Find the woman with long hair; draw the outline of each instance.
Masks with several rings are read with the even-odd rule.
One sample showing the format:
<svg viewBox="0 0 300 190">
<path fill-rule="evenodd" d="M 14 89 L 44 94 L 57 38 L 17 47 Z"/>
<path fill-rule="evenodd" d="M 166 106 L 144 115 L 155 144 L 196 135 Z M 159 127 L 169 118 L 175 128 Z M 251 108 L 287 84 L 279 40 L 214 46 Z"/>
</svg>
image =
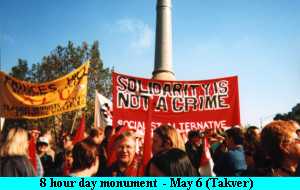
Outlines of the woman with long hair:
<svg viewBox="0 0 300 190">
<path fill-rule="evenodd" d="M 28 158 L 28 134 L 26 130 L 21 128 L 11 128 L 8 133 L 3 143 L 0 148 L 0 176 L 34 176 L 34 171 L 32 166 Z"/>
<path fill-rule="evenodd" d="M 153 133 L 152 147 L 152 151 L 153 155 L 154 155 L 162 151 L 164 151 L 173 148 L 177 148 L 185 151 L 185 145 L 183 140 L 181 136 L 174 127 L 167 125 L 161 125 L 161 126 L 155 129 Z"/>
</svg>

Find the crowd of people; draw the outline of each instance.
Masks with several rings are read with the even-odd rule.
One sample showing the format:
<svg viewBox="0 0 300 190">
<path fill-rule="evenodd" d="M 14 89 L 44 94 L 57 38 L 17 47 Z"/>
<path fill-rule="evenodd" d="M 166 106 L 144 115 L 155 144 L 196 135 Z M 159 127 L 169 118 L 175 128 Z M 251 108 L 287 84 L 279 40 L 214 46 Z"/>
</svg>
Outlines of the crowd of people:
<svg viewBox="0 0 300 190">
<path fill-rule="evenodd" d="M 145 166 L 142 161 L 142 149 L 137 142 L 139 138 L 133 130 L 120 126 L 115 129 L 111 126 L 92 128 L 86 137 L 78 142 L 74 142 L 72 136 L 67 133 L 63 133 L 60 144 L 54 144 L 51 131 L 47 130 L 42 133 L 35 127 L 27 129 L 19 128 L 12 128 L 1 134 L 0 149 L 0 176 L 300 176 L 300 126 L 295 121 L 284 121 L 278 120 L 270 123 L 261 129 L 254 126 L 245 128 L 236 126 L 226 130 L 214 129 L 203 131 L 189 131 L 187 135 L 188 139 L 186 143 L 174 127 L 167 125 L 162 125 L 153 131 L 152 146 L 152 157 Z M 203 170 L 206 166 L 209 170 Z"/>
</svg>

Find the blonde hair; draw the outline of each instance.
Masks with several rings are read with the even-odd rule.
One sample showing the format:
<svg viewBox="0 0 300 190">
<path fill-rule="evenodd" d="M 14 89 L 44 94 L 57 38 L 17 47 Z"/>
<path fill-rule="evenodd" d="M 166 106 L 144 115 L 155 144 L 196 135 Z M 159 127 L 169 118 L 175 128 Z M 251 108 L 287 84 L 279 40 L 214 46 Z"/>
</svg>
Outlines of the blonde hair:
<svg viewBox="0 0 300 190">
<path fill-rule="evenodd" d="M 11 128 L 8 133 L 6 138 L 0 149 L 0 156 L 4 157 L 5 156 L 27 156 L 28 154 L 28 134 L 26 130 L 21 128 Z"/>
</svg>

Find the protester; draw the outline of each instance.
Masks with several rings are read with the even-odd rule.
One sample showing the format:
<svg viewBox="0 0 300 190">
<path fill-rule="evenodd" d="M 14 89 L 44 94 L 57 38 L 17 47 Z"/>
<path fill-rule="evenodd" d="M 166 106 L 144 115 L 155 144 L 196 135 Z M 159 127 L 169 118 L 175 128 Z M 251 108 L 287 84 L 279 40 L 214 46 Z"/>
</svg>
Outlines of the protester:
<svg viewBox="0 0 300 190">
<path fill-rule="evenodd" d="M 275 176 L 291 176 L 295 175 L 299 160 L 300 160 L 300 140 L 296 132 L 299 128 L 299 125 L 292 121 L 287 121 L 277 120 L 279 121 L 274 121 L 265 126 L 262 131 L 261 136 L 261 142 L 264 149 L 269 157 L 271 161 L 271 169 L 268 175 Z"/>
<path fill-rule="evenodd" d="M 46 139 L 47 139 L 48 142 L 47 155 L 50 155 L 52 158 L 53 161 L 55 158 L 55 152 L 54 147 L 55 149 L 55 142 L 54 144 L 52 133 L 50 129 L 49 128 L 41 132 L 40 138 L 41 137 L 42 137 Z"/>
<path fill-rule="evenodd" d="M 116 138 L 114 142 L 114 147 L 116 151 L 116 161 L 109 167 L 107 175 L 110 176 L 138 176 L 139 174 L 140 161 L 136 154 L 136 138 L 133 132 L 131 131 L 125 131 Z"/>
<path fill-rule="evenodd" d="M 11 128 L 8 133 L 3 143 L 0 148 L 0 176 L 13 176 L 17 177 L 34 176 L 34 170 L 28 158 L 28 134 L 26 130 L 21 128 Z"/>
<path fill-rule="evenodd" d="M 39 135 L 40 137 L 40 132 L 38 128 L 39 127 L 34 126 L 30 126 L 32 127 L 29 127 L 29 144 L 28 153 L 30 161 L 34 169 L 35 174 L 38 176 L 43 176 L 44 174 L 44 170 L 40 159 L 38 155 L 36 150 L 36 146 Z"/>
<path fill-rule="evenodd" d="M 64 156 L 63 171 L 62 169 L 63 173 L 63 176 L 68 176 L 70 174 L 73 162 L 73 159 L 72 150 L 68 150 L 70 151 L 66 151 Z"/>
<path fill-rule="evenodd" d="M 49 142 L 47 138 L 45 137 L 39 137 L 37 144 L 37 153 L 42 163 L 42 164 L 44 171 L 44 176 L 53 176 L 54 174 L 54 162 L 52 158 L 53 157 L 48 154 L 49 144 Z"/>
<path fill-rule="evenodd" d="M 217 158 L 215 156 L 215 160 L 214 171 L 217 176 L 241 176 L 247 170 L 247 166 L 244 153 L 243 144 L 243 139 L 244 135 L 242 129 L 237 127 L 235 127 L 228 129 L 225 133 L 225 139 L 224 144 L 227 149 L 220 154 Z M 221 145 L 220 148 L 222 147 Z"/>
<path fill-rule="evenodd" d="M 109 141 L 106 147 L 107 159 L 107 166 L 110 167 L 115 161 L 116 163 L 116 147 L 115 149 L 116 140 L 120 135 L 126 132 L 130 131 L 130 129 L 126 126 L 118 125 L 120 126 L 118 126 L 112 130 L 112 135 L 109 139 Z"/>
<path fill-rule="evenodd" d="M 95 145 L 86 143 L 87 142 L 82 141 L 77 143 L 76 143 L 72 151 L 73 159 L 72 169 L 70 174 L 68 175 L 73 176 L 81 176 L 88 177 L 93 175 L 97 172 L 99 165 L 99 159 L 98 155 L 97 148 Z"/>
<path fill-rule="evenodd" d="M 113 134 L 114 131 L 111 125 L 107 125 L 104 130 L 104 138 L 101 144 L 101 146 L 105 147 L 106 149 L 109 141 L 109 140 Z"/>
<path fill-rule="evenodd" d="M 98 170 L 96 174 L 96 176 L 102 176 L 106 173 L 108 168 L 107 165 L 107 160 L 105 147 L 101 146 L 101 144 L 104 138 L 104 129 L 99 127 L 100 128 L 92 128 L 89 135 L 85 141 L 86 142 L 95 145 L 97 148 L 98 153 L 99 157 L 99 162 L 100 162 Z"/>
<path fill-rule="evenodd" d="M 69 173 L 71 169 L 71 165 L 70 160 L 71 160 L 70 156 L 72 156 L 73 143 L 70 135 L 66 133 L 63 135 L 62 144 L 62 151 L 56 154 L 55 158 L 54 167 L 56 171 L 57 172 L 55 172 L 57 176 L 64 176 L 69 175 Z"/>
<path fill-rule="evenodd" d="M 36 147 L 37 141 L 41 133 L 37 126 L 32 126 L 30 127 L 29 128 L 29 144 L 28 153 L 30 161 L 33 167 L 34 171 L 37 176 L 44 176 L 44 169 L 40 158 L 38 154 L 37 153 Z"/>
<path fill-rule="evenodd" d="M 260 145 L 260 132 L 258 127 L 254 126 L 251 126 L 247 128 L 245 135 L 244 148 L 245 152 L 245 156 L 248 168 L 254 168 L 256 164 L 255 163 L 255 155 Z"/>
<path fill-rule="evenodd" d="M 201 141 L 202 141 L 201 137 L 202 134 L 198 131 L 189 131 L 188 134 L 188 140 L 185 145 L 185 148 L 189 158 L 190 158 L 191 162 L 196 170 L 198 170 L 200 166 L 200 161 L 201 155 L 203 151 L 203 145 Z"/>
<path fill-rule="evenodd" d="M 107 125 L 104 130 L 104 138 L 102 142 L 101 143 L 99 148 L 102 152 L 100 156 L 100 169 L 97 173 L 96 175 L 98 176 L 102 176 L 106 174 L 108 169 L 108 157 L 109 153 L 108 150 L 108 146 L 110 139 L 112 136 L 114 131 L 111 125 Z"/>
<path fill-rule="evenodd" d="M 91 143 L 96 145 L 100 145 L 102 142 L 104 138 L 104 129 L 102 128 L 92 128 L 89 135 L 86 140 L 87 141 Z"/>
<path fill-rule="evenodd" d="M 212 135 L 213 136 L 209 137 L 210 146 L 211 145 L 210 149 L 213 155 L 215 151 L 221 144 L 222 145 L 225 139 L 225 133 L 224 128 L 220 127 L 221 128 L 216 128 L 212 130 Z"/>
<path fill-rule="evenodd" d="M 160 152 L 153 157 L 149 162 L 146 169 L 146 176 L 199 176 L 199 174 L 194 167 L 191 162 L 187 154 L 187 153 L 180 149 L 174 148 L 172 148 L 165 151 Z"/>
<path fill-rule="evenodd" d="M 176 130 L 174 127 L 167 125 L 161 125 L 161 126 L 155 129 L 153 134 L 152 149 L 152 154 L 154 155 L 162 151 L 167 150 L 173 148 L 177 148 L 185 151 L 185 145 L 180 135 Z"/>
<path fill-rule="evenodd" d="M 245 153 L 245 157 L 247 165 L 247 172 L 243 175 L 252 176 L 264 176 L 270 165 L 269 161 L 266 156 L 264 151 L 262 148 L 260 140 L 260 131 L 258 127 L 254 126 L 251 126 L 247 128 L 245 135 L 244 147 Z"/>
<path fill-rule="evenodd" d="M 48 135 L 41 135 L 37 127 L 31 127 L 28 135 L 25 129 L 19 128 L 11 128 L 6 135 L 2 135 L 0 147 L 0 176 L 34 176 L 38 175 L 51 176 L 138 176 L 144 175 L 149 176 L 200 176 L 199 171 L 206 176 L 213 176 L 203 173 L 200 169 L 203 165 L 203 155 L 212 153 L 210 144 L 217 144 L 213 157 L 214 165 L 213 170 L 217 176 L 300 176 L 300 140 L 299 136 L 300 126 L 294 121 L 279 121 L 272 122 L 263 128 L 262 133 L 257 126 L 251 126 L 246 129 L 235 127 L 229 129 L 220 135 L 213 130 L 208 130 L 204 132 L 194 131 L 188 131 L 188 140 L 185 146 L 180 135 L 174 127 L 166 125 L 162 125 L 154 130 L 152 148 L 153 157 L 142 166 L 140 158 L 142 152 L 137 153 L 137 147 L 136 134 L 126 126 L 119 126 L 116 133 L 111 138 L 112 127 L 102 128 L 92 128 L 88 137 L 82 140 L 74 145 L 70 135 L 64 135 L 62 149 L 55 157 L 55 165 L 52 157 L 48 154 L 49 144 Z M 108 165 L 107 147 L 114 155 L 111 164 Z M 29 160 L 29 153 L 34 158 L 31 164 Z M 37 145 L 29 151 L 29 145 Z M 212 160 L 210 156 L 206 156 L 206 160 Z M 103 133 L 107 133 L 105 139 Z M 35 163 L 35 171 L 32 163 Z"/>
<path fill-rule="evenodd" d="M 300 136 L 300 129 L 297 129 L 296 133 L 298 136 L 299 138 Z"/>
</svg>

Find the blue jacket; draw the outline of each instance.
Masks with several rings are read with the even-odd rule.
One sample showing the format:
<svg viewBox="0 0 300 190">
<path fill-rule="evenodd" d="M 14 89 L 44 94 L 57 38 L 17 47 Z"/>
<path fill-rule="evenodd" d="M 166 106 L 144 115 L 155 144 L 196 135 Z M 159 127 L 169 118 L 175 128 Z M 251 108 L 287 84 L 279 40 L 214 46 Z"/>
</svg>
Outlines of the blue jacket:
<svg viewBox="0 0 300 190">
<path fill-rule="evenodd" d="M 214 172 L 215 172 L 217 176 L 241 176 L 241 174 L 247 170 L 247 166 L 245 158 L 244 150 L 242 146 L 238 146 L 238 147 L 222 154 L 220 156 L 216 161 L 214 167 Z"/>
</svg>

